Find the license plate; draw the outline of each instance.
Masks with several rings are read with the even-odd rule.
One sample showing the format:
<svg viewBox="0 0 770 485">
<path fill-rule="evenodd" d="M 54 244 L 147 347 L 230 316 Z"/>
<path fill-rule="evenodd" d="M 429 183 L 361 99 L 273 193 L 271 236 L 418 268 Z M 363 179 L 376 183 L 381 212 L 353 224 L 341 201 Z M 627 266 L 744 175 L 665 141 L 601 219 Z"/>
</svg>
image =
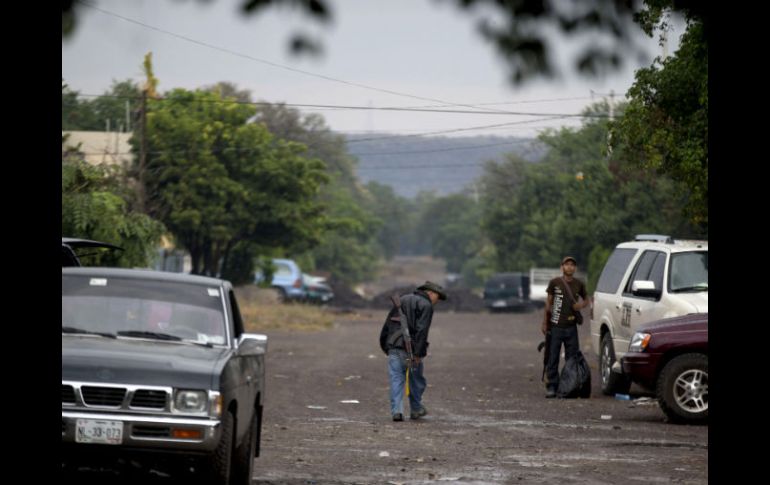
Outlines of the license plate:
<svg viewBox="0 0 770 485">
<path fill-rule="evenodd" d="M 494 301 L 492 306 L 496 308 L 505 307 L 506 307 L 506 303 L 505 300 L 498 300 Z"/>
<path fill-rule="evenodd" d="M 118 444 L 122 444 L 123 430 L 123 422 L 116 421 L 85 419 L 78 419 L 76 423 L 76 434 L 75 441 L 79 443 Z"/>
</svg>

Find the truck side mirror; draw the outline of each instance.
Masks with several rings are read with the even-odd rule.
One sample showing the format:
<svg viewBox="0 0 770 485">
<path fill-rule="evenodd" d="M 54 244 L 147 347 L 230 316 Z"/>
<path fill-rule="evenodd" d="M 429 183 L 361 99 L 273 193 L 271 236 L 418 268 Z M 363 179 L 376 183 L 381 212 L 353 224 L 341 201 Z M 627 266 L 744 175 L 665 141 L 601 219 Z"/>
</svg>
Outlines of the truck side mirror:
<svg viewBox="0 0 770 485">
<path fill-rule="evenodd" d="M 239 336 L 237 343 L 237 347 L 240 354 L 244 355 L 251 354 L 266 353 L 267 351 L 268 338 L 265 334 L 244 333 Z"/>
</svg>

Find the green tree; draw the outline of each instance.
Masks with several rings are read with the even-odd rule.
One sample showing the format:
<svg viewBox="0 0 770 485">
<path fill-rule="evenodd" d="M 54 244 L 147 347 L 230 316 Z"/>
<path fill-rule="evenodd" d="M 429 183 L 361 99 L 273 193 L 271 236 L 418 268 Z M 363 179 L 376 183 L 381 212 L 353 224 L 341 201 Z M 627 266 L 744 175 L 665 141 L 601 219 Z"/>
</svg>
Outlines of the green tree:
<svg viewBox="0 0 770 485">
<path fill-rule="evenodd" d="M 606 251 L 637 233 L 668 233 L 678 237 L 693 237 L 699 232 L 687 223 L 679 209 L 683 200 L 674 183 L 668 178 L 639 168 L 618 155 L 620 149 L 607 159 L 607 121 L 595 117 L 580 128 L 546 131 L 539 139 L 550 148 L 543 160 L 537 163 L 529 163 L 513 155 L 501 163 L 490 163 L 485 169 L 482 225 L 484 232 L 495 247 L 493 267 L 500 271 L 525 271 L 534 266 L 556 266 L 566 253 L 575 256 L 591 277 L 602 267 L 599 261 Z M 606 113 L 607 104 L 596 104 L 586 114 Z"/>
<path fill-rule="evenodd" d="M 324 164 L 320 160 L 304 157 L 305 147 L 301 144 L 275 139 L 262 124 L 246 123 L 254 114 L 254 108 L 247 105 L 224 102 L 219 95 L 211 92 L 174 89 L 162 98 L 149 101 L 147 120 L 148 151 L 145 189 L 150 213 L 165 223 L 176 239 L 192 255 L 192 273 L 216 275 L 232 249 L 239 241 L 248 241 L 259 247 L 297 247 L 304 250 L 319 243 L 325 221 L 323 207 L 316 201 L 321 185 L 327 181 Z"/>
<path fill-rule="evenodd" d="M 79 130 L 85 130 L 94 125 L 97 119 L 92 107 L 89 103 L 78 100 L 79 92 L 71 90 L 62 78 L 62 130 L 66 131 Z"/>
<path fill-rule="evenodd" d="M 131 131 L 137 124 L 137 111 L 140 94 L 140 88 L 131 80 L 113 81 L 111 87 L 100 96 L 92 100 L 82 100 L 78 98 L 79 92 L 70 90 L 62 79 L 62 130 L 105 131 L 109 124 L 110 131 Z"/>
<path fill-rule="evenodd" d="M 111 131 L 132 131 L 137 125 L 138 110 L 141 94 L 139 85 L 129 79 L 121 81 L 113 80 L 111 87 L 103 96 L 96 98 L 90 102 L 91 107 L 99 124 L 88 128 L 95 131 L 104 130 L 108 122 Z"/>
<path fill-rule="evenodd" d="M 628 160 L 645 169 L 670 177 L 688 196 L 684 206 L 685 213 L 707 234 L 708 222 L 708 46 L 704 25 L 697 21 L 691 21 L 681 39 L 680 47 L 673 56 L 665 60 L 657 59 L 651 67 L 637 71 L 635 83 L 628 92 L 629 104 L 624 115 L 617 124 L 616 129 L 619 141 L 623 144 L 624 155 Z"/>
<path fill-rule="evenodd" d="M 460 273 L 466 261 L 470 259 L 481 250 L 482 241 L 480 219 L 481 208 L 472 198 L 460 194 L 455 194 L 435 199 L 422 210 L 419 227 L 423 235 L 430 245 L 432 256 L 445 259 L 448 272 Z"/>
<path fill-rule="evenodd" d="M 410 201 L 396 194 L 391 186 L 381 184 L 371 180 L 365 187 L 370 196 L 369 209 L 381 222 L 376 234 L 377 243 L 384 258 L 389 260 L 398 254 L 402 254 L 407 243 L 407 232 L 414 227 L 414 220 L 416 216 Z"/>
<path fill-rule="evenodd" d="M 318 200 L 325 208 L 327 217 L 319 243 L 301 255 L 299 247 L 285 248 L 288 256 L 294 257 L 305 271 L 315 270 L 329 273 L 335 281 L 347 284 L 357 283 L 373 276 L 383 252 L 376 238 L 384 221 L 373 210 L 372 194 L 359 185 L 355 172 L 356 161 L 348 154 L 344 137 L 331 132 L 322 117 L 314 114 L 304 116 L 297 110 L 281 104 L 262 104 L 256 108 L 255 122 L 263 125 L 277 138 L 307 145 L 307 156 L 324 161 L 329 182 L 319 191 Z"/>
<path fill-rule="evenodd" d="M 116 168 L 90 165 L 80 158 L 75 150 L 66 150 L 66 154 L 62 161 L 62 183 L 61 194 L 62 216 L 62 236 L 99 240 L 120 246 L 125 251 L 99 253 L 89 258 L 88 263 L 92 265 L 104 265 L 126 267 L 150 267 L 162 235 L 165 229 L 161 223 L 144 214 L 133 211 L 129 207 L 130 195 L 125 192 Z"/>
</svg>

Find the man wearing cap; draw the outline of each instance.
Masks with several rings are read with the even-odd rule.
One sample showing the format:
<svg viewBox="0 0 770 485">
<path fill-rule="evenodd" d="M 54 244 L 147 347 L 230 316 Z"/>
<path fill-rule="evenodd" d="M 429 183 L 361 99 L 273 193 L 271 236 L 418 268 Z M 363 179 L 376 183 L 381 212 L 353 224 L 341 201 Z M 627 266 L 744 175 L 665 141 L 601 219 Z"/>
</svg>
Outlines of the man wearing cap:
<svg viewBox="0 0 770 485">
<path fill-rule="evenodd" d="M 409 373 L 409 389 L 410 419 L 419 419 L 427 414 L 427 410 L 422 404 L 422 395 L 426 387 L 426 381 L 423 375 L 423 359 L 427 354 L 429 329 L 432 321 L 434 305 L 440 300 L 446 300 L 447 296 L 443 288 L 435 283 L 427 281 L 412 293 L 400 296 L 400 312 L 406 317 L 409 334 L 411 338 L 414 361 Z M 399 308 L 393 307 L 389 313 L 380 335 L 380 347 L 388 356 L 388 363 L 390 386 L 390 406 L 393 421 L 403 421 L 402 407 L 408 366 L 405 346 L 400 324 L 394 322 L 391 318 L 399 312 Z"/>
<path fill-rule="evenodd" d="M 561 268 L 564 276 L 552 279 L 549 283 L 546 291 L 548 295 L 541 330 L 544 335 L 550 332 L 549 358 L 547 365 L 547 385 L 546 398 L 552 398 L 556 396 L 559 380 L 558 370 L 561 347 L 563 342 L 565 350 L 565 361 L 578 353 L 579 349 L 576 315 L 590 303 L 587 297 L 585 284 L 574 276 L 577 266 L 576 258 L 567 256 L 562 259 Z M 581 301 L 576 300 L 580 297 Z"/>
</svg>

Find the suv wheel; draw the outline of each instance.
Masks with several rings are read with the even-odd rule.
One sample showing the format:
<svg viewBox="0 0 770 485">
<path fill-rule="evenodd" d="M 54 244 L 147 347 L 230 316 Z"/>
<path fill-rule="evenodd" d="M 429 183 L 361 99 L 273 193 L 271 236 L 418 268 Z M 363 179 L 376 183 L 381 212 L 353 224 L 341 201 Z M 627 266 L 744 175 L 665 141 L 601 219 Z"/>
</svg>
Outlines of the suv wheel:
<svg viewBox="0 0 770 485">
<path fill-rule="evenodd" d="M 657 392 L 659 404 L 661 408 L 671 421 L 679 422 L 686 421 L 696 422 L 708 420 L 708 359 L 706 355 L 692 353 L 681 355 L 668 362 L 661 372 L 657 384 Z"/>
<path fill-rule="evenodd" d="M 602 338 L 599 359 L 599 366 L 601 377 L 601 389 L 603 394 L 608 395 L 613 395 L 617 393 L 627 394 L 630 388 L 631 381 L 623 374 L 617 373 L 612 371 L 612 366 L 616 361 L 611 335 L 608 331 Z"/>
</svg>

